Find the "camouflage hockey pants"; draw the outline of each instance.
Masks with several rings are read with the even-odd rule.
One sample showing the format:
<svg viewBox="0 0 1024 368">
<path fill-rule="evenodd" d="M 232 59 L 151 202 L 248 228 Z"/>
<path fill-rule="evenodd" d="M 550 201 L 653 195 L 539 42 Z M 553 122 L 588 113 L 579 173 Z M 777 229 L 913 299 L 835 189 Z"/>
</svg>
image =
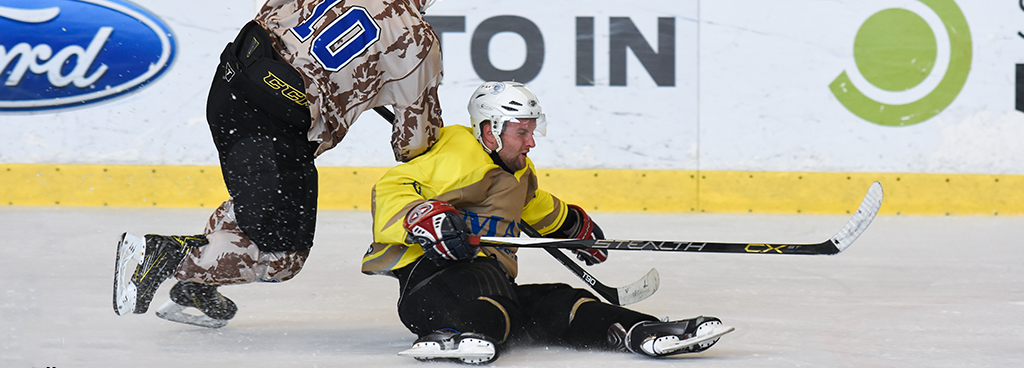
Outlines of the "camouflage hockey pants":
<svg viewBox="0 0 1024 368">
<path fill-rule="evenodd" d="M 179 266 L 175 277 L 180 280 L 185 280 L 214 285 L 242 284 L 256 282 L 281 282 L 289 280 L 298 274 L 309 254 L 309 250 L 268 252 L 260 251 L 256 244 L 239 229 L 233 210 L 233 201 L 229 200 L 221 205 L 212 215 L 204 232 L 210 244 L 192 249 Z"/>
</svg>

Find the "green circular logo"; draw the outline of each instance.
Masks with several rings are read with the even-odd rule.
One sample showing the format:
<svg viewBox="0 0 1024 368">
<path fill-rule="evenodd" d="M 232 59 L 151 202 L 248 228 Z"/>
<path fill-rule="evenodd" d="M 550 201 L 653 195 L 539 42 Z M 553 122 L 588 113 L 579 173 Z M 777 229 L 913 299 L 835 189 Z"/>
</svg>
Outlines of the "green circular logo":
<svg viewBox="0 0 1024 368">
<path fill-rule="evenodd" d="M 924 81 L 935 65 L 937 53 L 937 45 L 935 35 L 928 23 L 915 13 L 904 9 L 886 9 L 871 16 L 861 27 L 857 34 L 854 45 L 854 58 L 859 71 L 866 80 L 878 88 L 889 91 L 902 91 L 910 89 Z"/>
<path fill-rule="evenodd" d="M 899 8 L 892 8 L 877 12 L 866 20 L 857 33 L 854 44 L 854 58 L 858 70 L 867 82 L 880 89 L 892 92 L 905 91 L 921 84 L 935 68 L 938 43 L 948 40 L 937 40 L 934 31 L 923 18 L 911 11 Z M 829 88 L 840 103 L 857 116 L 872 123 L 888 126 L 906 126 L 920 123 L 933 117 L 950 105 L 963 88 L 970 70 L 972 61 L 972 43 L 970 31 L 964 15 L 954 0 L 918 0 L 937 14 L 948 36 L 950 53 L 946 72 L 933 90 L 923 97 L 910 103 L 894 104 L 877 101 L 867 96 L 854 85 L 845 70 L 833 80 Z"/>
</svg>

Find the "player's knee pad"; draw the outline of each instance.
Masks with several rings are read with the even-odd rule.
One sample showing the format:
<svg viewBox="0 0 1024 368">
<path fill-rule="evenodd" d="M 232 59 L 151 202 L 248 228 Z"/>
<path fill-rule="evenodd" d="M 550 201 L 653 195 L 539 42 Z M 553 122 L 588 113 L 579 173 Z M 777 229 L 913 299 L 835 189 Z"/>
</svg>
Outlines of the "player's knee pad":
<svg viewBox="0 0 1024 368">
<path fill-rule="evenodd" d="M 521 285 L 515 290 L 521 299 L 530 300 L 542 300 L 552 305 L 565 306 L 569 307 L 577 303 L 579 300 L 588 299 L 599 300 L 595 295 L 588 290 L 575 288 L 567 284 L 557 283 L 549 284 L 535 284 Z"/>
<path fill-rule="evenodd" d="M 487 328 L 480 331 L 488 336 L 498 339 L 498 343 L 506 342 L 514 331 L 521 329 L 524 323 L 524 317 L 517 303 L 511 299 L 500 296 L 482 296 L 477 298 L 478 303 L 474 307 L 481 304 L 485 304 L 494 308 L 477 307 L 481 312 L 490 311 L 490 316 L 489 320 L 492 321 Z"/>
<path fill-rule="evenodd" d="M 287 155 L 281 155 L 275 144 L 265 137 L 250 137 L 235 144 L 222 161 L 222 168 L 227 186 L 235 204 L 234 211 L 239 227 L 264 251 L 288 251 L 309 249 L 314 235 L 317 206 L 317 173 L 311 157 L 299 164 L 281 161 L 293 159 Z"/>
<path fill-rule="evenodd" d="M 553 284 L 533 284 L 521 285 L 516 288 L 519 303 L 523 313 L 529 317 L 529 322 L 526 327 L 530 334 L 543 341 L 552 342 L 558 341 L 569 327 L 581 306 L 600 300 L 587 290 L 574 288 L 566 284 L 555 283 Z"/>
</svg>

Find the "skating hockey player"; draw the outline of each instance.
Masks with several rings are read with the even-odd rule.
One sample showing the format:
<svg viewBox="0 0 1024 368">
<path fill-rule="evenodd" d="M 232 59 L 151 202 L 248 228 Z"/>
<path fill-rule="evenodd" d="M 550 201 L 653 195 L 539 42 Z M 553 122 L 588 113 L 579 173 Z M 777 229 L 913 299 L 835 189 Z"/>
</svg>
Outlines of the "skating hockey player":
<svg viewBox="0 0 1024 368">
<path fill-rule="evenodd" d="M 411 348 L 399 354 L 422 360 L 451 359 L 466 363 L 488 363 L 495 360 L 504 344 L 514 341 L 627 351 L 653 357 L 702 351 L 712 346 L 720 337 L 733 329 L 714 317 L 703 316 L 684 320 L 670 321 L 599 301 L 592 293 L 563 284 L 515 284 L 518 268 L 516 248 L 479 247 L 471 241 L 471 236 L 518 236 L 520 219 L 548 237 L 585 239 L 604 238 L 601 229 L 581 207 L 564 202 L 538 187 L 537 173 L 527 154 L 535 145 L 534 134 L 545 135 L 546 121 L 537 97 L 525 85 L 514 82 L 486 82 L 473 92 L 468 106 L 472 127 L 449 126 L 442 129 L 439 140 L 430 151 L 389 171 L 373 188 L 374 241 L 363 258 L 363 273 L 389 275 L 398 278 L 400 291 L 398 311 L 402 324 L 419 337 Z M 583 250 L 576 254 L 588 264 L 602 263 L 607 257 L 606 250 Z"/>
<path fill-rule="evenodd" d="M 397 117 L 393 123 L 392 144 L 396 160 L 406 161 L 423 153 L 436 141 L 442 123 L 436 90 L 443 76 L 439 39 L 420 14 L 436 0 L 270 0 L 224 49 L 208 95 L 207 116 L 230 198 L 215 210 L 201 236 L 123 235 L 118 246 L 114 290 L 114 310 L 119 315 L 146 313 L 159 285 L 172 275 L 180 281 L 171 289 L 170 299 L 156 314 L 164 319 L 210 327 L 222 327 L 237 312 L 236 304 L 218 292 L 218 286 L 256 282 L 279 282 L 291 279 L 301 270 L 313 243 L 319 183 L 314 158 L 338 144 L 363 110 L 391 104 Z M 185 313 L 185 307 L 196 307 L 202 314 Z M 335 41 L 344 34 L 347 42 Z"/>
</svg>

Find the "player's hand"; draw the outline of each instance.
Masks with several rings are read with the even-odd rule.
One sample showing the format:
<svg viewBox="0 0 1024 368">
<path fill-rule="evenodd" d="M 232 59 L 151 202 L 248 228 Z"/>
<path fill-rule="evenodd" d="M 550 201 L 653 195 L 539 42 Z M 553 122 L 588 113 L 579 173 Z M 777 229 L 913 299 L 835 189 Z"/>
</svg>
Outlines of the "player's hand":
<svg viewBox="0 0 1024 368">
<path fill-rule="evenodd" d="M 424 256 L 439 264 L 444 262 L 471 259 L 475 257 L 479 251 L 479 238 L 472 237 L 476 242 L 471 241 L 471 233 L 456 209 L 451 204 L 441 201 L 428 201 L 418 205 L 411 209 L 405 218 L 403 226 L 408 232 L 406 238 L 406 242 L 419 244 L 423 248 Z"/>
<path fill-rule="evenodd" d="M 604 262 L 607 258 L 608 254 L 607 250 L 603 249 L 574 249 L 573 251 L 576 255 L 578 259 L 585 262 L 588 266 L 598 264 Z"/>
<path fill-rule="evenodd" d="M 580 207 L 573 204 L 568 204 L 569 210 L 575 213 L 577 217 L 577 224 L 572 228 L 571 237 L 577 239 L 604 239 L 603 231 L 600 228 L 586 212 Z M 579 259 L 589 265 L 593 265 L 601 263 L 607 260 L 608 254 L 607 250 L 603 249 L 578 249 L 573 251 Z"/>
</svg>

